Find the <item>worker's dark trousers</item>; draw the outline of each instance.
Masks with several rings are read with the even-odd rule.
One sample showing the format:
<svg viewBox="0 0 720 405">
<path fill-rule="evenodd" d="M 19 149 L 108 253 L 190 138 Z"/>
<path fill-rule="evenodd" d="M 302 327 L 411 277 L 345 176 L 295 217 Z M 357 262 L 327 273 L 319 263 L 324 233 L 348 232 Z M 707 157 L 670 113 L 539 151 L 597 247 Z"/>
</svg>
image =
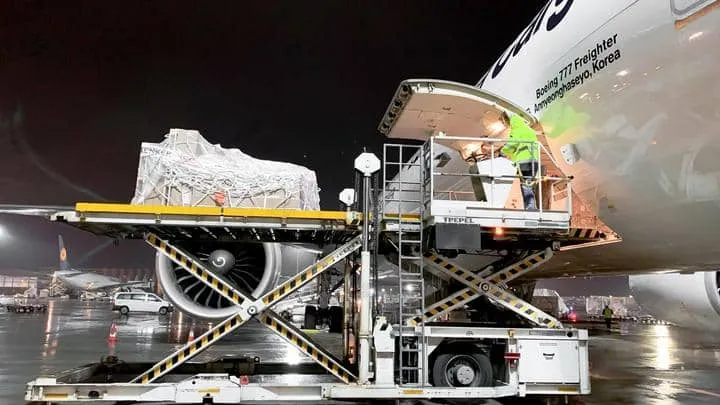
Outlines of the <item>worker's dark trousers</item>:
<svg viewBox="0 0 720 405">
<path fill-rule="evenodd" d="M 534 186 L 533 181 L 539 169 L 538 161 L 528 161 L 526 162 L 519 163 L 519 169 L 523 177 L 521 180 L 521 188 L 525 209 L 526 210 L 537 210 L 537 205 L 535 197 Z"/>
<path fill-rule="evenodd" d="M 612 319 L 610 318 L 605 318 L 605 322 L 607 329 L 610 329 L 611 327 L 611 323 Z"/>
</svg>

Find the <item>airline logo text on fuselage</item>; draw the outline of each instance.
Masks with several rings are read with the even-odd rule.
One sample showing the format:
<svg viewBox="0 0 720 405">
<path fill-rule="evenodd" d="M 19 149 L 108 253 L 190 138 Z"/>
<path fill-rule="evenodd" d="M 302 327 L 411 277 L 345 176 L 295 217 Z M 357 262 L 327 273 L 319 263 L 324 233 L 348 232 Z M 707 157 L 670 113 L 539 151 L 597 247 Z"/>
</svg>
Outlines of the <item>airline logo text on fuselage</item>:
<svg viewBox="0 0 720 405">
<path fill-rule="evenodd" d="M 577 86 L 581 85 L 595 74 L 604 69 L 621 58 L 621 54 L 620 50 L 617 46 L 617 40 L 618 34 L 614 34 L 609 37 L 597 42 L 594 47 L 587 50 L 583 55 L 576 57 L 573 61 L 562 67 L 556 75 L 548 80 L 544 86 L 536 89 L 536 98 L 538 101 L 533 108 L 535 113 L 545 108 L 552 102 L 563 98 L 565 94 Z M 544 95 L 546 97 L 541 100 Z"/>
<path fill-rule="evenodd" d="M 511 57 L 515 57 L 520 51 L 541 28 L 551 6 L 553 6 L 553 13 L 549 15 L 545 24 L 545 29 L 549 32 L 555 29 L 563 20 L 567 15 L 572 5 L 574 0 L 551 0 L 546 4 L 525 29 L 518 38 L 503 54 L 495 63 L 490 73 L 492 79 L 496 78 L 501 72 Z M 487 75 L 476 85 L 481 87 Z"/>
</svg>

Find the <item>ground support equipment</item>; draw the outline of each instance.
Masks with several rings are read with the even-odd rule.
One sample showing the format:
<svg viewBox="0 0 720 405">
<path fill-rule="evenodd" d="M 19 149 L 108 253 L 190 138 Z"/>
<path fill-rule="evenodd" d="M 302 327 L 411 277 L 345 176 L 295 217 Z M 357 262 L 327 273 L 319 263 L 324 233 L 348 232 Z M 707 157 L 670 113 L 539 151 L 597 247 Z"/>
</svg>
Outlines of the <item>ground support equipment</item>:
<svg viewBox="0 0 720 405">
<path fill-rule="evenodd" d="M 383 384 L 377 383 L 364 385 L 327 382 L 298 385 L 259 383 L 250 378 L 216 371 L 192 374 L 179 381 L 144 384 L 133 383 L 73 382 L 87 377 L 98 365 L 89 365 L 49 378 L 38 378 L 28 385 L 26 401 L 60 403 L 86 401 L 111 403 L 119 401 L 192 403 L 238 403 L 250 401 L 298 401 L 396 399 L 438 399 L 498 398 L 519 395 L 573 395 L 589 391 L 589 376 L 585 376 L 578 370 L 587 369 L 587 332 L 580 330 L 571 332 L 549 329 L 519 329 L 472 327 L 426 326 L 425 337 L 429 351 L 433 351 L 448 339 L 459 339 L 504 340 L 508 342 L 508 351 L 504 354 L 509 367 L 507 384 L 485 387 L 403 387 L 393 383 Z M 388 325 L 378 322 L 375 335 L 378 365 L 389 365 L 382 360 L 393 354 L 390 328 L 379 331 Z M 567 362 L 578 361 L 582 364 L 573 372 L 569 373 L 567 368 L 553 367 L 540 367 L 551 354 Z M 276 372 L 291 373 L 303 372 L 298 367 L 279 366 Z M 185 364 L 190 366 L 185 373 L 192 373 L 204 365 Z M 557 347 L 550 353 L 540 348 L 549 346 Z M 256 364 L 257 373 L 269 373 Z M 381 382 L 388 375 L 382 372 L 377 377 Z M 377 369 L 392 373 L 392 369 L 381 366 Z M 578 353 L 579 357 L 574 359 L 566 356 Z"/>
<path fill-rule="evenodd" d="M 512 271 L 516 271 L 516 274 L 524 274 L 516 270 L 517 266 L 524 265 L 527 273 L 541 263 L 552 257 L 552 251 L 549 249 L 537 254 L 486 278 L 479 277 L 442 256 L 431 253 L 426 254 L 426 262 L 438 270 L 447 274 L 468 287 L 459 294 L 463 299 L 458 302 L 468 302 L 482 295 L 487 296 L 490 300 L 499 304 L 537 325 L 552 328 L 562 328 L 562 324 L 558 320 L 519 298 L 500 286 L 500 283 L 506 283 L 519 276 L 510 277 Z M 537 256 L 546 257 L 542 262 L 537 261 L 535 265 L 530 265 Z M 430 312 L 427 308 L 425 313 Z"/>
<path fill-rule="evenodd" d="M 144 402 L 153 401 L 223 403 L 264 400 L 380 399 L 485 398 L 537 394 L 579 394 L 588 392 L 586 331 L 561 328 L 560 322 L 506 292 L 506 284 L 536 268 L 552 257 L 552 249 L 544 249 L 496 272 L 489 268 L 477 273 L 467 270 L 432 250 L 422 252 L 422 211 L 414 213 L 398 212 L 377 224 L 397 241 L 401 312 L 402 324 L 390 324 L 382 317 L 371 318 L 369 298 L 358 312 L 359 318 L 357 364 L 351 365 L 337 358 L 275 313 L 272 307 L 340 261 L 347 260 L 359 250 L 360 291 L 370 291 L 370 247 L 363 235 L 369 235 L 371 224 L 362 213 L 322 212 L 317 215 L 264 211 L 253 217 L 253 210 L 210 209 L 79 204 L 74 212 L 58 213 L 55 218 L 103 234 L 144 238 L 151 246 L 237 306 L 239 311 L 125 383 L 115 383 L 81 378 L 77 374 L 92 374 L 85 369 L 51 378 L 39 378 L 29 384 L 26 399 L 30 401 L 75 402 L 89 399 L 106 402 L 125 400 Z M 199 260 L 168 241 L 178 231 L 198 235 L 210 233 L 202 229 L 236 235 L 273 235 L 276 239 L 291 240 L 290 232 L 299 233 L 308 240 L 344 241 L 342 245 L 286 282 L 260 297 L 249 296 L 213 273 Z M 195 372 L 199 366 L 187 361 L 242 325 L 253 317 L 313 359 L 317 366 L 302 371 L 317 373 L 320 368 L 337 380 L 290 386 L 255 382 L 252 373 L 262 372 L 262 362 L 243 376 L 236 372 Z M 483 295 L 541 325 L 541 329 L 433 325 L 428 322 Z M 488 350 L 502 348 L 500 358 L 505 367 L 502 377 L 483 375 L 487 383 L 477 387 L 480 370 L 471 370 L 467 363 L 486 359 L 476 354 L 461 356 L 452 350 L 464 349 L 474 342 L 482 342 Z M 430 268 L 462 283 L 465 288 L 429 306 L 424 305 L 423 272 Z M 543 354 L 576 365 L 571 372 Z M 537 367 L 541 361 L 550 361 L 556 369 Z M 441 373 L 454 381 L 444 385 L 437 377 Z M 543 353 L 540 347 L 560 347 L 551 353 Z M 348 270 L 357 268 L 357 262 L 344 264 Z"/>
<path fill-rule="evenodd" d="M 161 253 L 165 255 L 235 304 L 239 305 L 238 313 L 221 322 L 180 349 L 159 362 L 146 372 L 131 381 L 146 384 L 155 380 L 196 355 L 249 320 L 257 314 L 262 324 L 266 326 L 316 361 L 341 380 L 346 383 L 355 378 L 333 355 L 312 342 L 312 340 L 269 308 L 315 278 L 334 264 L 343 259 L 360 247 L 360 236 L 356 237 L 295 276 L 257 300 L 241 292 L 205 268 L 203 264 L 189 255 L 153 234 L 148 234 L 145 240 Z"/>
<path fill-rule="evenodd" d="M 381 124 L 381 132 L 391 137 L 424 141 L 421 146 L 387 144 L 382 162 L 366 152 L 356 159 L 355 168 L 362 173 L 362 189 L 340 193 L 347 206 L 362 192 L 362 211 L 305 211 L 211 207 L 160 207 L 117 204 L 77 204 L 74 210 L 55 212 L 50 218 L 96 234 L 119 238 L 141 238 L 239 308 L 237 312 L 161 361 L 148 366 L 129 382 L 114 383 L 91 377 L 92 370 L 85 369 L 37 379 L 27 384 L 27 401 L 76 402 L 81 400 L 202 403 L 236 403 L 246 401 L 295 401 L 387 399 L 474 399 L 532 395 L 579 395 L 590 393 L 587 331 L 563 327 L 559 321 L 509 292 L 509 284 L 547 262 L 555 251 L 604 241 L 606 233 L 572 226 L 572 192 L 570 179 L 556 172 L 537 180 L 550 188 L 539 188 L 540 210 L 530 212 L 504 201 L 512 182 L 517 189 L 517 173 L 498 174 L 478 159 L 475 172 L 462 173 L 468 166 L 454 154 L 472 142 L 497 143 L 485 134 L 462 138 L 502 111 L 510 111 L 533 121 L 527 113 L 504 100 L 473 87 L 442 81 L 406 81 L 401 84 Z M 262 297 L 251 297 L 208 270 L 199 260 L 170 242 L 183 239 L 209 241 L 220 239 L 262 242 L 336 244 L 340 247 Z M 318 380 L 309 383 L 279 384 L 257 381 L 254 376 L 268 370 L 263 364 L 232 366 L 234 371 L 207 371 L 186 361 L 254 317 L 316 362 L 300 372 L 326 371 Z M 275 313 L 271 307 L 343 259 L 345 302 L 345 341 L 358 341 L 358 346 L 346 347 L 346 361 L 339 360 Z M 541 327 L 535 328 L 482 327 L 471 324 L 438 323 L 438 318 L 464 306 L 481 296 Z M 392 322 L 372 312 L 372 256 L 394 257 L 398 320 Z M 428 275 L 460 284 L 459 290 L 427 306 Z M 463 266 L 455 255 L 487 256 L 505 250 L 514 252 L 475 266 Z M 382 194 L 370 214 L 371 177 L 383 168 Z M 370 243 L 372 231 L 380 232 L 383 243 Z M 553 158 L 544 156 L 541 165 L 550 165 Z M 397 157 L 389 157 L 390 150 L 398 151 Z M 541 152 L 542 145 L 529 145 Z M 514 263 L 508 258 L 523 256 Z"/>
<path fill-rule="evenodd" d="M 435 254 L 431 253 L 426 254 L 426 262 L 457 279 L 464 283 L 470 283 L 471 285 L 425 308 L 423 316 L 412 319 L 410 323 L 413 327 L 423 322 L 429 322 L 454 310 L 478 297 L 482 294 L 489 294 L 491 299 L 501 300 L 513 310 L 521 311 L 520 316 L 527 317 L 533 314 L 538 315 L 529 320 L 534 322 L 543 311 L 534 310 L 530 313 L 524 313 L 531 306 L 525 302 L 526 310 L 521 300 L 513 298 L 512 294 L 502 290 L 498 287 L 526 274 L 540 266 L 551 258 L 553 254 L 550 248 L 530 256 L 495 273 L 488 271 L 488 275 L 481 273 L 477 276 L 455 265 Z M 540 326 L 554 327 L 555 325 L 560 326 L 560 322 L 542 322 Z M 461 273 L 467 275 L 467 279 L 457 275 Z M 545 313 L 545 319 L 555 319 Z"/>
</svg>

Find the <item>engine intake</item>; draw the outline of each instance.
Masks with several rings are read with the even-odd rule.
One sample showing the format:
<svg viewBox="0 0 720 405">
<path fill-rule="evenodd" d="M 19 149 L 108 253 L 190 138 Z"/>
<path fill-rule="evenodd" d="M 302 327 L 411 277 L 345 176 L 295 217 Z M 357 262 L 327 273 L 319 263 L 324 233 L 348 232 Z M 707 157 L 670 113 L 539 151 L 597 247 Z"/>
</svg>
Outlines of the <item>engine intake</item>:
<svg viewBox="0 0 720 405">
<path fill-rule="evenodd" d="M 720 331 L 720 272 L 711 271 L 709 272 L 697 272 L 688 274 L 676 273 L 636 275 L 629 276 L 629 284 L 637 303 L 656 318 L 684 327 L 706 331 Z"/>
<path fill-rule="evenodd" d="M 220 241 L 204 242 L 186 241 L 172 243 L 186 252 L 190 253 L 206 265 L 209 270 L 241 291 L 255 297 L 259 297 L 277 285 L 282 266 L 281 246 L 275 243 L 219 242 Z M 228 318 L 237 311 L 235 305 L 184 269 L 159 252 L 156 256 L 156 269 L 157 277 L 167 299 L 183 312 L 198 318 L 213 320 Z"/>
</svg>

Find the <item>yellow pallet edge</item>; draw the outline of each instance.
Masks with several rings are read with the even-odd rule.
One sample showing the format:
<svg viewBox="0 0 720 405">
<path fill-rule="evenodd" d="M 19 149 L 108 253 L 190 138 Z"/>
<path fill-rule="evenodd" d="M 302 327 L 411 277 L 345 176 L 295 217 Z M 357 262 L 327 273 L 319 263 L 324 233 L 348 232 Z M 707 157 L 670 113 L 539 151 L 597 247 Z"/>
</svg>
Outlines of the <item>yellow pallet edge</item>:
<svg viewBox="0 0 720 405">
<path fill-rule="evenodd" d="M 350 213 L 343 211 L 296 210 L 288 209 L 242 208 L 204 207 L 172 206 L 148 205 L 139 205 L 116 203 L 76 203 L 75 210 L 79 213 L 132 214 L 165 215 L 208 216 L 247 217 L 301 219 L 332 220 L 345 221 Z"/>
</svg>

